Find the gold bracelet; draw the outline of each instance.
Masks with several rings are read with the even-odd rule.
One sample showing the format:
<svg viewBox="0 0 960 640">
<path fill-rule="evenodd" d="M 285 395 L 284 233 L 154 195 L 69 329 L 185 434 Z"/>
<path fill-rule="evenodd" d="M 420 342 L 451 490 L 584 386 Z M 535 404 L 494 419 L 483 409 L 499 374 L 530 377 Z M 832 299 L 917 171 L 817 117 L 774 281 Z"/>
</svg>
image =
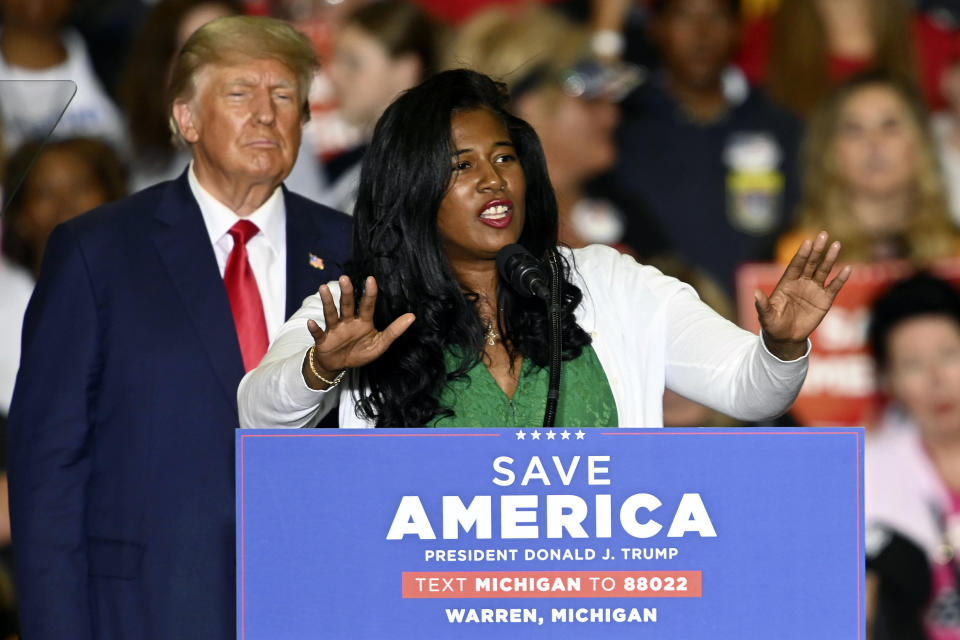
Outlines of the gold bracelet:
<svg viewBox="0 0 960 640">
<path fill-rule="evenodd" d="M 340 373 L 332 380 L 328 380 L 319 374 L 315 366 L 314 362 L 315 344 L 309 350 L 308 358 L 309 366 L 312 374 L 322 382 L 328 385 L 328 389 L 334 387 L 340 383 L 346 372 L 346 369 L 340 371 Z"/>
</svg>

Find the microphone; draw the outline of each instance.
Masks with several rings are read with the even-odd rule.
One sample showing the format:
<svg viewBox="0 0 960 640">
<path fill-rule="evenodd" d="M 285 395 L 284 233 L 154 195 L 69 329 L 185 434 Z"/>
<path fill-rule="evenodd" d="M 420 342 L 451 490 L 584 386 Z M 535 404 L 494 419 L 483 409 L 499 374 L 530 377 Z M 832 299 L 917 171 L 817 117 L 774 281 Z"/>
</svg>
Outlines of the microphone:
<svg viewBox="0 0 960 640">
<path fill-rule="evenodd" d="M 518 244 L 510 244 L 498 251 L 496 258 L 497 268 L 502 278 L 518 293 L 525 297 L 537 297 L 549 302 L 550 294 L 549 282 L 541 263 L 525 248 Z"/>
</svg>

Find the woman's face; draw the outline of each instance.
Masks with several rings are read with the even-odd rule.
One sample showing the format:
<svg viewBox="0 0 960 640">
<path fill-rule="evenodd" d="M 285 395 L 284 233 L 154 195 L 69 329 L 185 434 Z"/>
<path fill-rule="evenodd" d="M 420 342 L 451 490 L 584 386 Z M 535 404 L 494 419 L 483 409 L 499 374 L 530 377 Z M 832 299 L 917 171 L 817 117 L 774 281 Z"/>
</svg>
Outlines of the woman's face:
<svg viewBox="0 0 960 640">
<path fill-rule="evenodd" d="M 885 385 L 892 397 L 904 407 L 917 424 L 925 439 L 931 442 L 960 437 L 960 325 L 950 316 L 930 314 L 909 319 L 895 326 L 887 337 L 888 363 L 884 378 Z"/>
<path fill-rule="evenodd" d="M 93 171 L 81 156 L 67 149 L 53 148 L 41 152 L 17 197 L 22 199 L 20 205 L 21 213 L 16 223 L 18 233 L 32 242 L 38 255 L 42 253 L 48 237 L 57 225 L 106 202 L 108 195 Z"/>
<path fill-rule="evenodd" d="M 437 225 L 448 259 L 453 267 L 473 261 L 494 259 L 500 248 L 518 241 L 525 223 L 525 177 L 510 136 L 501 120 L 488 109 L 479 108 L 455 113 L 451 119 L 451 129 L 454 148 L 450 159 L 453 171 L 449 188 L 441 202 L 437 216 Z"/>
<path fill-rule="evenodd" d="M 684 87 L 713 90 L 718 86 L 725 68 L 730 62 L 736 49 L 739 33 L 739 19 L 726 0 L 677 0 L 666 4 L 665 8 L 653 22 L 654 28 L 653 33 L 672 81 Z"/>
<path fill-rule="evenodd" d="M 362 128 L 371 128 L 386 108 L 399 93 L 415 85 L 420 80 L 409 55 L 393 59 L 385 47 L 373 36 L 356 25 L 348 24 L 341 32 L 337 41 L 330 69 L 330 76 L 342 116 L 349 123 Z"/>
<path fill-rule="evenodd" d="M 880 85 L 862 87 L 850 95 L 841 107 L 835 139 L 835 157 L 839 176 L 853 197 L 881 198 L 905 194 L 913 188 L 918 172 L 920 145 L 918 133 L 907 107 L 893 89 Z"/>
</svg>

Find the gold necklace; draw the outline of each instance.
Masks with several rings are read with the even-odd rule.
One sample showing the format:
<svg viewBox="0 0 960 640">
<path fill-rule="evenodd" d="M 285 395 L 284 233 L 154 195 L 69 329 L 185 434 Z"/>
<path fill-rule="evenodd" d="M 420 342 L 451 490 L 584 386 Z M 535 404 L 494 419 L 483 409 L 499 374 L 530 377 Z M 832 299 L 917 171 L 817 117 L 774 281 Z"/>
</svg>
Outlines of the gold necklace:
<svg viewBox="0 0 960 640">
<path fill-rule="evenodd" d="M 493 321 L 488 321 L 486 328 L 487 330 L 485 336 L 486 341 L 489 346 L 494 346 L 496 342 L 500 335 L 494 330 L 494 325 Z"/>
</svg>

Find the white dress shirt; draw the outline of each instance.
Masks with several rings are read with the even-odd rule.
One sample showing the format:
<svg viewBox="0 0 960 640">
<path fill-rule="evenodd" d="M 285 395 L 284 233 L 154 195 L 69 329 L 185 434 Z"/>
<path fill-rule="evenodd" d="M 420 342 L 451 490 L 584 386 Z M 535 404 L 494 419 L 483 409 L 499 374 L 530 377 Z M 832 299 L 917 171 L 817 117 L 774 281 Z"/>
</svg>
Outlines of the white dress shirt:
<svg viewBox="0 0 960 640">
<path fill-rule="evenodd" d="M 34 287 L 33 277 L 28 271 L 0 256 L 0 414 L 8 414 L 13 393 L 15 380 L 19 365 L 21 336 L 24 314 Z"/>
<path fill-rule="evenodd" d="M 701 301 L 691 287 L 608 247 L 595 245 L 580 249 L 560 249 L 572 268 L 571 279 L 585 294 L 575 313 L 578 324 L 592 336 L 592 343 L 612 390 L 620 427 L 663 427 L 662 398 L 665 387 L 723 413 L 744 420 L 767 420 L 788 410 L 800 389 L 807 371 L 807 355 L 792 361 L 783 361 L 769 353 L 759 335 L 749 333 L 726 320 Z M 308 317 L 325 326 L 320 295 L 314 293 L 286 323 L 259 366 L 246 374 L 238 389 L 240 427 L 249 428 L 312 427 L 339 398 L 341 427 L 371 427 L 370 423 L 355 416 L 355 406 L 359 391 L 351 374 L 332 392 L 310 390 L 302 376 L 302 362 L 313 340 L 305 327 Z M 335 301 L 339 302 L 339 289 L 334 281 L 329 285 Z"/>
<path fill-rule="evenodd" d="M 220 274 L 222 279 L 234 242 L 228 231 L 241 219 L 251 220 L 260 231 L 247 242 L 248 259 L 255 277 L 264 309 L 268 338 L 273 341 L 284 321 L 286 298 L 286 225 L 285 204 L 281 187 L 277 188 L 261 207 L 245 218 L 240 217 L 201 186 L 197 179 L 191 162 L 188 174 L 188 181 L 192 192 L 197 201 L 216 256 Z"/>
</svg>

